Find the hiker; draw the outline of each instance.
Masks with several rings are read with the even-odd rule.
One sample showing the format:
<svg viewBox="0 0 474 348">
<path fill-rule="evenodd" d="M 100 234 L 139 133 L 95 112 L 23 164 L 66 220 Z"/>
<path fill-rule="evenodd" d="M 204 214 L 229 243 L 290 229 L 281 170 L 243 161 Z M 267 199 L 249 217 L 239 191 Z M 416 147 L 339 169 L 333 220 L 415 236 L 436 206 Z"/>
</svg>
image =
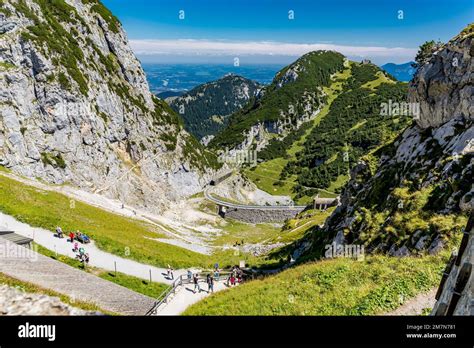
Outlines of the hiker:
<svg viewBox="0 0 474 348">
<path fill-rule="evenodd" d="M 209 292 L 211 287 L 210 282 L 210 278 L 211 278 L 210 274 L 207 274 L 206 278 L 206 282 L 208 286 L 208 294 Z"/>
<path fill-rule="evenodd" d="M 219 279 L 219 277 L 220 273 L 218 269 L 216 269 L 214 273 L 214 277 L 217 282 Z"/>
<path fill-rule="evenodd" d="M 69 236 L 70 238 L 70 242 L 73 243 L 74 242 L 74 238 L 75 238 L 74 232 L 70 232 Z"/>
<path fill-rule="evenodd" d="M 88 265 L 89 261 L 89 254 L 88 253 L 84 255 L 84 259 L 85 263 L 87 263 Z"/>
<path fill-rule="evenodd" d="M 214 278 L 213 279 L 212 275 L 209 274 L 208 277 L 209 275 L 208 289 L 208 293 L 210 290 L 213 294 Z"/>
<path fill-rule="evenodd" d="M 235 284 L 235 277 L 233 272 L 230 277 L 230 282 L 231 286 L 234 286 Z"/>
<path fill-rule="evenodd" d="M 173 279 L 174 279 L 173 271 L 172 267 L 168 264 L 167 273 L 168 278 L 172 280 Z"/>
<path fill-rule="evenodd" d="M 196 293 L 196 289 L 198 289 L 200 293 L 201 291 L 198 281 L 198 274 L 194 274 L 193 279 L 194 284 L 194 288 L 193 292 Z"/>
<path fill-rule="evenodd" d="M 60 226 L 59 225 L 56 229 L 57 237 L 59 238 L 63 238 L 63 232 Z"/>
<path fill-rule="evenodd" d="M 86 253 L 85 252 L 84 248 L 80 247 L 82 248 L 79 248 L 79 252 L 80 256 L 82 256 Z"/>
<path fill-rule="evenodd" d="M 79 242 L 74 242 L 74 246 L 73 251 L 76 252 L 79 250 L 78 243 Z"/>
<path fill-rule="evenodd" d="M 192 273 L 190 269 L 189 271 L 188 269 L 187 274 L 188 281 L 191 281 L 192 277 Z"/>
</svg>

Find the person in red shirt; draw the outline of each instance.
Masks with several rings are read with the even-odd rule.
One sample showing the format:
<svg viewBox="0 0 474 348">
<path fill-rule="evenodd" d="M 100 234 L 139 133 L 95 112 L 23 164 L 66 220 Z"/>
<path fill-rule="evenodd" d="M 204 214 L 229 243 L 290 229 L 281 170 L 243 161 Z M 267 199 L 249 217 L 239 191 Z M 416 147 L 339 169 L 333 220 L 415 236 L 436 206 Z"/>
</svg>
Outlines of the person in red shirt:
<svg viewBox="0 0 474 348">
<path fill-rule="evenodd" d="M 70 238 L 71 243 L 73 243 L 75 234 L 73 233 L 75 232 L 70 232 L 69 236 Z"/>
</svg>

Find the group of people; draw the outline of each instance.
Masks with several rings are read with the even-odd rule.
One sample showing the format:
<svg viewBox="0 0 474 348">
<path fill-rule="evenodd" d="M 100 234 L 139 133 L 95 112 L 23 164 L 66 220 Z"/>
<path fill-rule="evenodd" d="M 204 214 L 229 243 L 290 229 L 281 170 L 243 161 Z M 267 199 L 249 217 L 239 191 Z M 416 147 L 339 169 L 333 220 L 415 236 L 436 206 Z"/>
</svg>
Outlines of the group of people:
<svg viewBox="0 0 474 348">
<path fill-rule="evenodd" d="M 234 247 L 238 246 L 242 246 L 244 245 L 244 241 L 243 239 L 240 241 L 235 241 L 233 245 Z"/>
<path fill-rule="evenodd" d="M 69 234 L 69 241 L 74 244 L 73 245 L 73 251 L 76 255 L 76 259 L 80 260 L 82 263 L 87 264 L 89 263 L 89 254 L 85 252 L 85 248 L 79 246 L 78 242 L 75 240 L 84 240 L 83 236 L 87 238 L 88 240 L 88 237 L 80 232 L 80 231 L 75 232 L 77 233 L 71 232 Z M 56 234 L 58 238 L 64 238 L 64 233 L 61 227 L 59 225 L 56 229 Z"/>
<path fill-rule="evenodd" d="M 227 286 L 234 286 L 238 283 L 242 283 L 243 279 L 243 272 L 239 267 L 235 266 L 234 266 L 228 278 L 227 279 Z"/>
<path fill-rule="evenodd" d="M 242 270 L 238 266 L 234 266 L 232 269 L 226 282 L 227 286 L 234 286 L 239 283 L 242 283 L 244 279 L 244 274 Z M 214 269 L 214 272 L 211 272 L 206 275 L 206 283 L 208 287 L 208 292 L 214 292 L 214 282 L 219 280 L 220 275 L 220 271 L 217 264 Z M 199 282 L 199 274 L 197 273 L 193 274 L 191 270 L 188 270 L 187 273 L 188 281 L 193 283 L 194 287 L 193 292 L 196 293 L 196 291 L 201 292 L 201 288 Z"/>
<path fill-rule="evenodd" d="M 188 271 L 188 279 L 192 278 L 194 286 L 193 293 L 196 293 L 196 291 L 201 292 L 201 288 L 199 284 L 199 276 L 196 272 L 194 275 L 191 271 Z M 206 281 L 208 288 L 207 292 L 214 292 L 214 282 L 215 280 L 213 275 L 209 273 L 206 277 Z"/>
<path fill-rule="evenodd" d="M 73 249 L 76 254 L 76 258 L 83 263 L 88 264 L 89 262 L 89 254 L 84 251 L 86 250 L 82 247 L 79 248 L 78 243 L 76 242 L 74 243 L 74 247 Z"/>
<path fill-rule="evenodd" d="M 75 240 L 81 241 L 83 243 L 88 243 L 90 240 L 88 236 L 86 234 L 82 233 L 78 230 L 76 232 L 72 232 L 72 230 L 69 234 L 69 240 L 72 244 Z M 61 227 L 59 226 L 57 226 L 56 231 L 56 237 L 60 238 L 60 239 L 64 238 L 64 233 Z"/>
</svg>

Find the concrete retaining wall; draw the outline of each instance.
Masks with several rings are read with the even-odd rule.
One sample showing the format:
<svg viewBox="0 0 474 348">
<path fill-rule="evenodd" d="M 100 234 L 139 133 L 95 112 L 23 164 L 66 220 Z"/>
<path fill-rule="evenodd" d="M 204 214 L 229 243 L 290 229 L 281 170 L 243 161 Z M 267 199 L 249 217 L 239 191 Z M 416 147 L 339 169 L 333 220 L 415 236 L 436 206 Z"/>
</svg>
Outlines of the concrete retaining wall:
<svg viewBox="0 0 474 348">
<path fill-rule="evenodd" d="M 246 208 L 226 207 L 224 212 L 221 206 L 220 215 L 226 218 L 230 218 L 249 223 L 258 224 L 256 223 L 275 222 L 283 222 L 288 219 L 293 218 L 299 213 L 305 209 L 305 207 L 299 207 L 282 209 L 274 208 L 276 209 L 266 208 Z"/>
</svg>

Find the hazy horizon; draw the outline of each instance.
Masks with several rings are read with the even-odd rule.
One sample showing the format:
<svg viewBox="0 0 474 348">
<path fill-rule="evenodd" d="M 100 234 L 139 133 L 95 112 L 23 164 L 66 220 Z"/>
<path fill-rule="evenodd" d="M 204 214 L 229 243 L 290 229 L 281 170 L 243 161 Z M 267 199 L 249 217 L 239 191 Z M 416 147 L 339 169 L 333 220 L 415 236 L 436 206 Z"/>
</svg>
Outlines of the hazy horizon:
<svg viewBox="0 0 474 348">
<path fill-rule="evenodd" d="M 336 2 L 300 0 L 261 0 L 257 1 L 243 0 L 232 2 L 209 0 L 194 2 L 183 0 L 160 0 L 154 1 L 138 0 L 125 4 L 110 0 L 103 0 L 104 4 L 121 20 L 135 54 L 144 62 L 169 64 L 178 63 L 194 63 L 231 64 L 238 57 L 241 64 L 289 64 L 307 52 L 322 49 L 337 51 L 356 61 L 367 59 L 378 65 L 389 63 L 405 63 L 413 60 L 420 45 L 429 40 L 447 41 L 473 20 L 474 4 L 469 0 L 448 1 L 444 0 L 437 1 L 435 6 L 428 0 L 413 1 L 400 0 L 395 4 L 373 0 L 348 1 L 342 0 Z"/>
</svg>

